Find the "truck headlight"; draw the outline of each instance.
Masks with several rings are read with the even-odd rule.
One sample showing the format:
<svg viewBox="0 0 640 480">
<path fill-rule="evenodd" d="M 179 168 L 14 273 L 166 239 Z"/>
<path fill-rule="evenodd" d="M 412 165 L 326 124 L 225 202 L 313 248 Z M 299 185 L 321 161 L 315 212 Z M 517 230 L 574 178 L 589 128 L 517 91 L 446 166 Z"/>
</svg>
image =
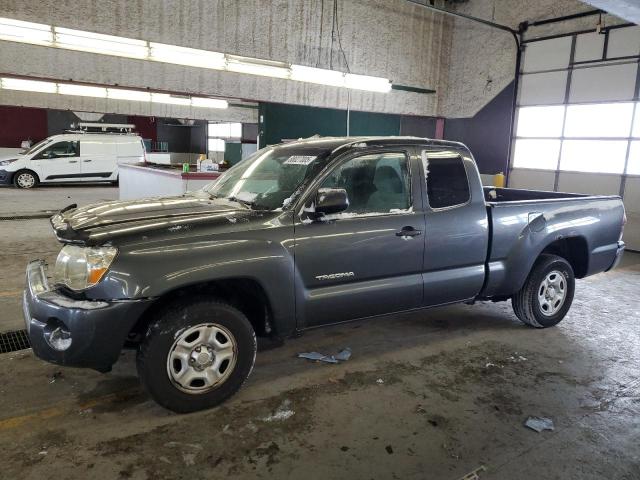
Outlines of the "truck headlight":
<svg viewBox="0 0 640 480">
<path fill-rule="evenodd" d="M 107 271 L 117 253 L 116 247 L 83 247 L 72 245 L 66 245 L 60 252 L 57 258 L 54 273 L 54 283 L 65 285 L 69 288 L 77 291 L 85 289 L 98 283 Z"/>
</svg>

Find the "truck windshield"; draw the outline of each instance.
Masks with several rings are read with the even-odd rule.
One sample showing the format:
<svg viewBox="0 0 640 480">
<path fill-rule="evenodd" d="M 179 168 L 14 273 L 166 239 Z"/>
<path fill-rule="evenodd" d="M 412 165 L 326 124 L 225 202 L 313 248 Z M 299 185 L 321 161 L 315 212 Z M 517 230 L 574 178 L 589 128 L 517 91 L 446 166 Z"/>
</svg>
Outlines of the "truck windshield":
<svg viewBox="0 0 640 480">
<path fill-rule="evenodd" d="M 242 203 L 254 209 L 267 210 L 274 210 L 286 207 L 293 202 L 300 193 L 304 185 L 320 171 L 329 152 L 322 149 L 274 147 L 262 149 L 233 167 L 216 182 L 208 186 L 204 190 L 215 198 L 222 198 Z"/>
</svg>

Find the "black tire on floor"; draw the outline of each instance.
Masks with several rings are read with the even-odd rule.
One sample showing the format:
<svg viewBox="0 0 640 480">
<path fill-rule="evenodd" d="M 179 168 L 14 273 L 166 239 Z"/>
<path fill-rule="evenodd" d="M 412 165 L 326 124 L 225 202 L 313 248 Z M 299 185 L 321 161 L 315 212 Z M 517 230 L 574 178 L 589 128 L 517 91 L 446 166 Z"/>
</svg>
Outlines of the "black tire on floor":
<svg viewBox="0 0 640 480">
<path fill-rule="evenodd" d="M 153 399 L 162 406 L 177 413 L 186 413 L 213 407 L 223 402 L 239 390 L 251 372 L 254 364 L 257 347 L 254 329 L 244 314 L 234 307 L 222 301 L 201 297 L 193 297 L 177 301 L 166 308 L 153 320 L 138 351 L 137 358 L 137 371 L 142 384 Z M 181 333 L 190 328 L 205 324 L 213 324 L 224 328 L 233 337 L 236 349 L 235 362 L 231 371 L 223 382 L 204 392 L 190 393 L 181 390 L 170 377 L 168 366 L 168 356 Z"/>
<path fill-rule="evenodd" d="M 544 328 L 556 325 L 564 318 L 571 306 L 575 289 L 575 279 L 572 267 L 564 258 L 549 254 L 543 254 L 536 261 L 522 289 L 512 297 L 512 306 L 517 316 L 523 323 L 536 328 Z M 550 315 L 544 313 L 539 297 L 542 287 L 542 283 L 553 271 L 562 273 L 566 280 L 564 302 L 556 312 Z"/>
<path fill-rule="evenodd" d="M 30 189 L 35 187 L 38 185 L 39 181 L 38 175 L 34 172 L 30 170 L 20 170 L 15 173 L 13 177 L 13 181 L 14 185 L 18 188 L 25 189 Z"/>
</svg>

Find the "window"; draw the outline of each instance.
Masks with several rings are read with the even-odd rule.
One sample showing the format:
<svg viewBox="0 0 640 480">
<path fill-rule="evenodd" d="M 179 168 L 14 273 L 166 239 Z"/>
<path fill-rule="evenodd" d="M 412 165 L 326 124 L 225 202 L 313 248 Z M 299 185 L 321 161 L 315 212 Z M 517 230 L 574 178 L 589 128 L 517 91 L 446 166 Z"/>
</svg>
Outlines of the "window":
<svg viewBox="0 0 640 480">
<path fill-rule="evenodd" d="M 225 140 L 214 138 L 209 138 L 208 141 L 208 151 L 213 152 L 225 152 Z"/>
<path fill-rule="evenodd" d="M 628 142 L 607 140 L 602 141 L 596 140 L 565 140 L 563 143 L 560 164 L 560 170 L 571 171 L 601 173 L 623 173 Z"/>
<path fill-rule="evenodd" d="M 565 106 L 546 106 L 544 107 L 524 107 L 519 109 L 518 114 L 517 131 L 516 135 L 519 137 L 558 137 L 562 135 L 563 121 Z"/>
<path fill-rule="evenodd" d="M 461 157 L 457 156 L 446 158 L 441 157 L 435 158 L 430 157 L 427 151 L 427 165 L 428 169 L 426 173 L 427 181 L 427 188 L 429 205 L 433 208 L 441 208 L 464 204 L 470 199 L 470 194 L 468 181 L 465 168 Z"/>
<path fill-rule="evenodd" d="M 39 159 L 47 159 L 60 158 L 75 157 L 79 156 L 79 141 L 64 141 L 62 142 L 58 142 L 48 147 L 39 153 L 37 157 Z"/>
<path fill-rule="evenodd" d="M 628 163 L 627 170 L 627 174 L 632 175 L 640 175 L 640 141 L 632 141 L 630 147 Z"/>
<path fill-rule="evenodd" d="M 601 104 L 571 105 L 567 107 L 567 111 L 564 134 L 565 137 L 628 137 L 630 132 L 633 109 L 633 103 L 613 103 L 611 104 Z"/>
<path fill-rule="evenodd" d="M 335 169 L 324 181 L 321 188 L 345 188 L 349 199 L 349 207 L 346 212 L 362 214 L 367 213 L 388 213 L 395 210 L 407 210 L 411 205 L 410 180 L 408 160 L 405 153 L 377 153 L 360 156 L 349 160 Z"/>
<path fill-rule="evenodd" d="M 555 170 L 557 166 L 560 150 L 561 139 L 517 139 L 515 142 L 514 161 L 513 163 L 515 168 L 526 168 Z"/>
<path fill-rule="evenodd" d="M 242 135 L 242 123 L 208 123 L 208 137 L 212 138 L 213 137 L 217 138 L 230 139 L 240 139 Z"/>
</svg>

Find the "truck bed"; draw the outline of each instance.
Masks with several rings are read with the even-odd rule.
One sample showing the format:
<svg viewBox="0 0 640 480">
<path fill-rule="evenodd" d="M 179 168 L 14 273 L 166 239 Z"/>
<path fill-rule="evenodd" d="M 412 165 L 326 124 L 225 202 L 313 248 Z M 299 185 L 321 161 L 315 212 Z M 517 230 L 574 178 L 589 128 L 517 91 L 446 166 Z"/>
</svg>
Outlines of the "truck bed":
<svg viewBox="0 0 640 480">
<path fill-rule="evenodd" d="M 487 203 L 511 202 L 541 200 L 565 199 L 589 197 L 589 195 L 583 194 L 559 192 L 547 191 L 530 190 L 507 188 L 487 187 L 483 187 L 485 199 Z"/>
<path fill-rule="evenodd" d="M 484 192 L 487 209 L 490 240 L 487 262 L 487 276 L 481 297 L 498 297 L 510 295 L 522 285 L 536 258 L 546 249 L 555 244 L 565 255 L 575 260 L 574 267 L 577 278 L 604 271 L 610 268 L 615 260 L 624 214 L 623 204 L 619 196 L 597 196 L 569 193 L 485 187 Z"/>
</svg>

